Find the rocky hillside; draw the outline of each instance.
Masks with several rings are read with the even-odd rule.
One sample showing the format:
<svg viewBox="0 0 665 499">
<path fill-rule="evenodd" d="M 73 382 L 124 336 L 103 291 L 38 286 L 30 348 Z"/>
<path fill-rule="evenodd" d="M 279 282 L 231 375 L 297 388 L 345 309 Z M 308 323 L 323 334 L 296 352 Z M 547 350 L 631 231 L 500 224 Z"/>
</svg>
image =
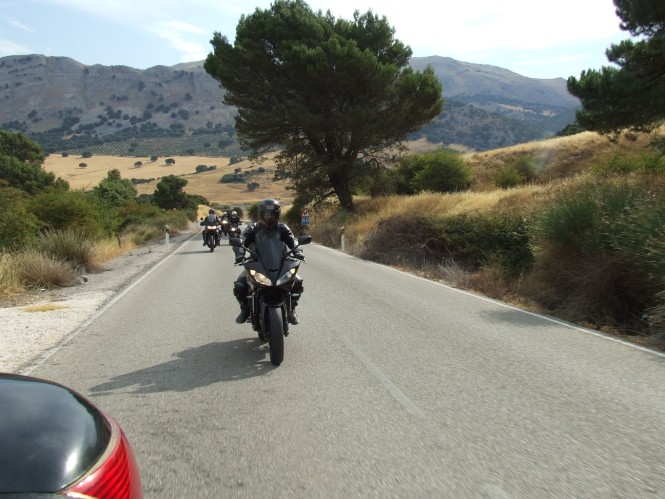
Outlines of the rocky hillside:
<svg viewBox="0 0 665 499">
<path fill-rule="evenodd" d="M 223 91 L 215 80 L 204 71 L 201 61 L 168 67 L 158 66 L 143 70 L 122 66 L 84 65 L 70 58 L 31 55 L 0 57 L 0 128 L 21 131 L 38 141 L 49 152 L 65 150 L 112 154 L 166 154 L 231 155 L 238 151 L 233 130 L 233 109 L 221 104 Z M 485 150 L 541 138 L 552 134 L 573 120 L 578 101 L 567 93 L 564 79 L 543 80 L 527 78 L 498 67 L 466 63 L 443 57 L 412 58 L 411 65 L 418 70 L 431 63 L 442 83 L 446 106 L 437 121 L 417 134 L 431 141 L 470 150 Z"/>
</svg>

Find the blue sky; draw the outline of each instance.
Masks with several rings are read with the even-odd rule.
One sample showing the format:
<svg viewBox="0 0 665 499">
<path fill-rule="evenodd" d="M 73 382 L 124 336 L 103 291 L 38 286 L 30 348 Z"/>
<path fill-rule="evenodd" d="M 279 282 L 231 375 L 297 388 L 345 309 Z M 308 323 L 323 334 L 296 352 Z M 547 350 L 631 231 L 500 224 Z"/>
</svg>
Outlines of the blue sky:
<svg viewBox="0 0 665 499">
<path fill-rule="evenodd" d="M 414 57 L 435 55 L 451 57 L 461 61 L 499 66 L 528 77 L 547 78 L 578 76 L 585 69 L 599 69 L 608 63 L 604 52 L 611 44 L 630 37 L 620 29 L 612 0 L 561 0 L 544 2 L 537 0 L 309 0 L 308 4 L 315 10 L 330 11 L 337 18 L 351 19 L 354 11 L 371 11 L 386 18 L 395 29 L 395 37 L 412 48 Z M 240 14 L 250 14 L 257 8 L 269 8 L 271 0 L 0 0 L 0 56 L 31 54 L 70 57 L 84 64 L 125 65 L 140 69 L 203 60 L 211 50 L 210 40 L 215 30 L 233 40 Z"/>
</svg>

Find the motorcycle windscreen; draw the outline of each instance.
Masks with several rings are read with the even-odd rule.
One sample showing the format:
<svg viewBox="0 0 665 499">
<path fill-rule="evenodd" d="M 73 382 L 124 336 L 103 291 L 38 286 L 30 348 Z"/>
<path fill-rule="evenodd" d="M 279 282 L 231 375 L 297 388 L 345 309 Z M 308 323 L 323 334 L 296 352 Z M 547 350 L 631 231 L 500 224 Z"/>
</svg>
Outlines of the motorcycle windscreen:
<svg viewBox="0 0 665 499">
<path fill-rule="evenodd" d="M 268 276 L 273 282 L 279 278 L 279 275 L 283 256 L 287 249 L 286 244 L 277 239 L 266 239 L 256 243 L 255 250 L 264 268 L 268 273 Z"/>
</svg>

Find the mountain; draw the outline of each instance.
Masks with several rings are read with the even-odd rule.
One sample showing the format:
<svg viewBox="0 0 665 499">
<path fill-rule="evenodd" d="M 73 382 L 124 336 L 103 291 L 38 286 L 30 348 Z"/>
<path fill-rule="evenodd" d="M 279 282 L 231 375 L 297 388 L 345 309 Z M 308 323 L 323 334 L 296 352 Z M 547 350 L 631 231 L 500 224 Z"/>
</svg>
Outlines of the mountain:
<svg viewBox="0 0 665 499">
<path fill-rule="evenodd" d="M 0 128 L 21 131 L 39 142 L 47 152 L 69 150 L 79 152 L 85 150 L 99 154 L 136 155 L 174 155 L 178 154 L 217 155 L 240 154 L 233 127 L 234 109 L 222 104 L 223 90 L 203 68 L 203 61 L 138 70 L 127 66 L 84 65 L 70 58 L 31 55 L 0 57 Z M 427 137 L 430 141 L 469 150 L 484 150 L 544 138 L 572 122 L 579 101 L 566 92 L 566 81 L 562 78 L 547 80 L 528 78 L 498 67 L 461 62 L 447 57 L 412 58 L 411 67 L 420 70 L 430 63 L 443 85 L 444 111 L 436 121 L 411 138 Z"/>
</svg>

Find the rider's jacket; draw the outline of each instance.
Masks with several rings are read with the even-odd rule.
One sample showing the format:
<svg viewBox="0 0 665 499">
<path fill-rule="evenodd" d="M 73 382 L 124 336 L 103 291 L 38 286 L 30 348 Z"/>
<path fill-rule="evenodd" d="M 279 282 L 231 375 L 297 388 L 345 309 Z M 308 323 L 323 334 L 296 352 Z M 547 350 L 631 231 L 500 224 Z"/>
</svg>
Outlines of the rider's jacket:
<svg viewBox="0 0 665 499">
<path fill-rule="evenodd" d="M 217 225 L 219 224 L 219 220 L 217 216 L 213 214 L 209 214 L 204 220 L 204 222 L 200 225 Z"/>
</svg>

